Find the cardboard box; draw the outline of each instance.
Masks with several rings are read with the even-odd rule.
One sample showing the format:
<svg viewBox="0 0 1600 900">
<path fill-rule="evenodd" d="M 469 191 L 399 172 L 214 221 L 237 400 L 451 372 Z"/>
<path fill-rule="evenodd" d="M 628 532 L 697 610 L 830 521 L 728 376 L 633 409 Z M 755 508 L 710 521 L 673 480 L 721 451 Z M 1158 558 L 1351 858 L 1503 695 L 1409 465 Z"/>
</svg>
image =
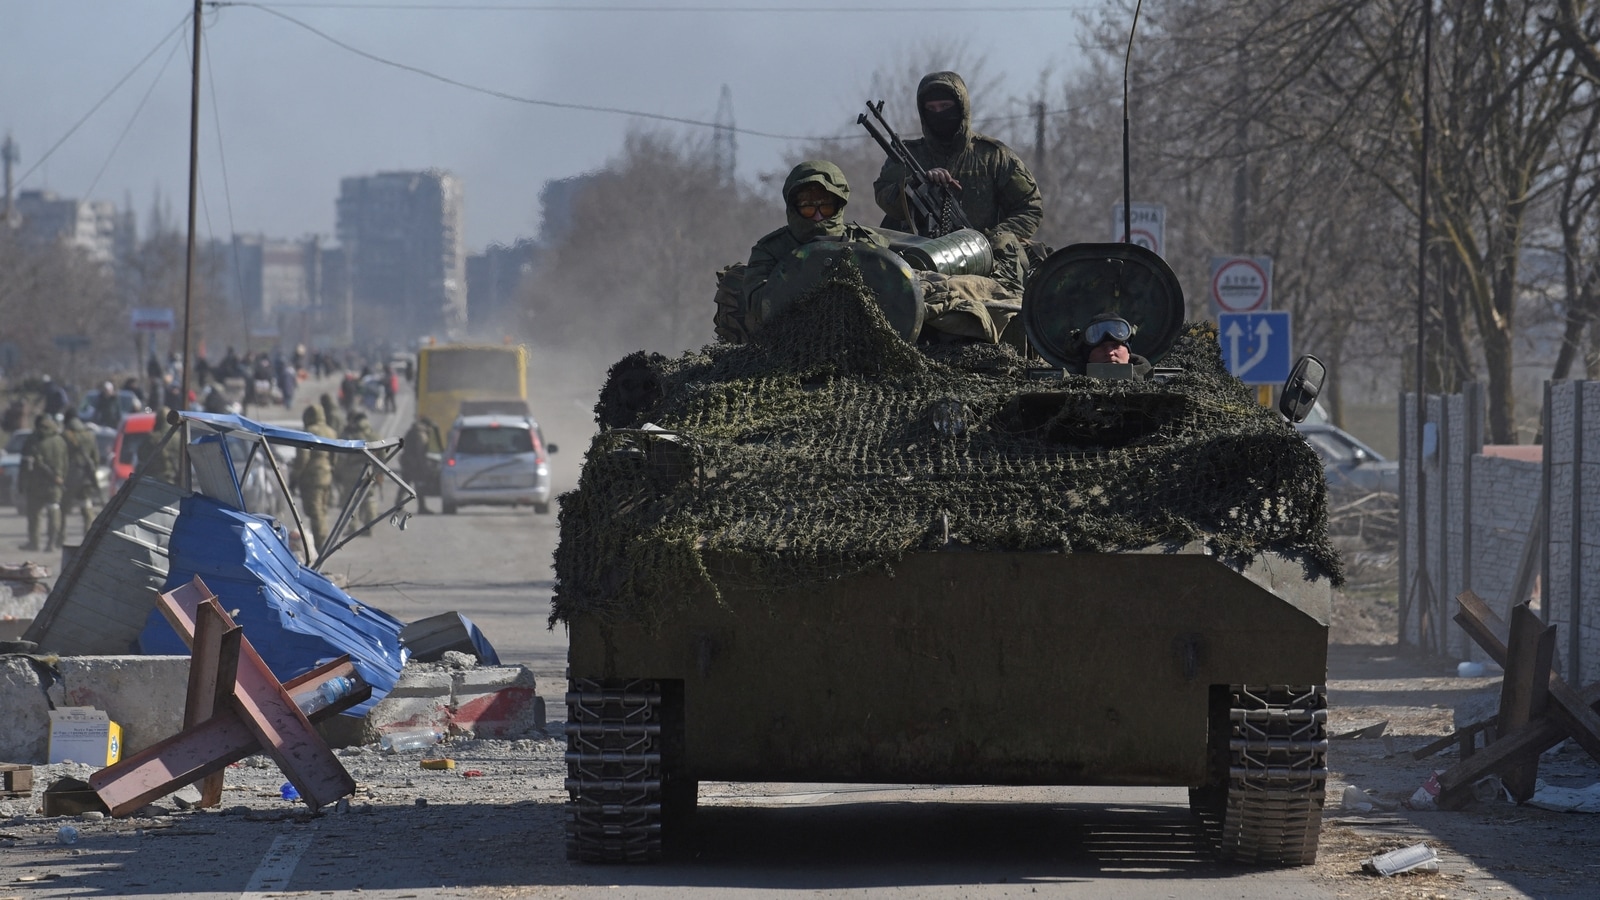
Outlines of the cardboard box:
<svg viewBox="0 0 1600 900">
<path fill-rule="evenodd" d="M 112 765 L 121 759 L 122 731 L 118 724 L 111 721 L 105 712 L 89 707 L 63 707 L 50 711 L 51 728 L 49 744 L 49 763 L 57 763 L 69 761 L 94 765 Z"/>
</svg>

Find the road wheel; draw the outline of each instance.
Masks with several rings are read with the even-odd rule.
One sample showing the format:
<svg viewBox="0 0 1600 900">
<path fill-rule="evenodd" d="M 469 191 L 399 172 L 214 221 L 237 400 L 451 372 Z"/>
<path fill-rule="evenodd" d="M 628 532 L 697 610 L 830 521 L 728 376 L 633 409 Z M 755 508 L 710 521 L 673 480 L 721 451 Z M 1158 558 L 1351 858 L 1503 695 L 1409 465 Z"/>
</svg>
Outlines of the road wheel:
<svg viewBox="0 0 1600 900">
<path fill-rule="evenodd" d="M 444 514 L 453 515 L 458 512 L 458 508 L 455 503 L 447 502 L 441 500 L 442 510 Z"/>
<path fill-rule="evenodd" d="M 542 503 L 536 502 L 533 506 L 535 513 L 540 515 L 549 514 L 551 510 L 551 504 L 547 502 Z"/>
</svg>

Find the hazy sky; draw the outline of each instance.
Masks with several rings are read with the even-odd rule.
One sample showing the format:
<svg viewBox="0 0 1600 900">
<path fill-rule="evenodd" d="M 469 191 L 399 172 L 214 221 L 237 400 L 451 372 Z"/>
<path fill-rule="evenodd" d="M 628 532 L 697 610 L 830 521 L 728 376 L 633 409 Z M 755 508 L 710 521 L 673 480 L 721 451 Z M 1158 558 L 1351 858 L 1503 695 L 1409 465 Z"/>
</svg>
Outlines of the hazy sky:
<svg viewBox="0 0 1600 900">
<path fill-rule="evenodd" d="M 468 250 L 537 234 L 539 189 L 545 181 L 595 169 L 618 152 L 628 127 L 643 125 L 701 137 L 706 130 L 614 114 L 536 106 L 475 93 L 364 58 L 280 17 L 289 16 L 361 51 L 507 95 L 711 121 L 727 83 L 739 128 L 794 135 L 851 133 L 877 64 L 903 61 L 923 46 L 962 40 L 1000 96 L 1034 93 L 1042 71 L 1068 72 L 1082 63 L 1080 14 L 1092 0 L 866 0 L 861 4 L 739 0 L 636 0 L 540 3 L 527 0 L 287 0 L 209 8 L 204 18 L 201 136 L 202 236 L 260 232 L 277 238 L 332 233 L 339 178 L 396 169 L 443 168 L 463 179 Z M 158 189 L 182 222 L 187 186 L 189 78 L 187 0 L 0 0 L 0 133 L 9 132 L 20 146 L 19 189 L 47 189 L 64 196 L 132 203 L 142 219 Z M 740 134 L 738 168 L 745 177 L 780 169 L 793 142 Z M 128 79 L 69 137 L 68 132 L 126 75 Z"/>
</svg>

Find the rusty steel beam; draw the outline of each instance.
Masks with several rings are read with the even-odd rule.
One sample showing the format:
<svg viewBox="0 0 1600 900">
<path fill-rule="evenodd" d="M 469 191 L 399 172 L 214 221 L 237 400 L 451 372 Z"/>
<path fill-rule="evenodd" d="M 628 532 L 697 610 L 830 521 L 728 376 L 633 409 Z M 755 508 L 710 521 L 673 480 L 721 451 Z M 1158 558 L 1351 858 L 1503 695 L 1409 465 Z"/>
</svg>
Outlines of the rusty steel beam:
<svg viewBox="0 0 1600 900">
<path fill-rule="evenodd" d="M 161 612 L 193 649 L 184 731 L 91 776 L 90 783 L 114 815 L 126 815 L 177 787 L 205 779 L 262 748 L 271 754 L 312 810 L 353 792 L 355 783 L 291 698 L 291 691 L 317 686 L 336 676 L 359 678 L 347 656 L 329 663 L 281 685 L 198 576 L 191 583 L 159 596 Z M 318 721 L 370 698 L 371 687 L 364 686 L 313 715 Z"/>
</svg>

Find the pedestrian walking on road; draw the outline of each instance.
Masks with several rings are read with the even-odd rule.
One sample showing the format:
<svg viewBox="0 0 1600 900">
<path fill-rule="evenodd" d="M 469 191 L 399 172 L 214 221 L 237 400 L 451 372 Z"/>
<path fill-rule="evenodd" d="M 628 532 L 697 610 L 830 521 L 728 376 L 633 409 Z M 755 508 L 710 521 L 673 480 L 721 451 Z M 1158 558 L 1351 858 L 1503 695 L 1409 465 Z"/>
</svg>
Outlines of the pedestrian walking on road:
<svg viewBox="0 0 1600 900">
<path fill-rule="evenodd" d="M 334 474 L 340 502 L 345 503 L 358 488 L 367 465 L 367 457 L 353 453 L 340 454 L 334 463 Z M 358 410 L 352 416 L 349 422 L 340 433 L 340 437 L 347 440 L 374 441 L 379 438 L 370 426 L 366 412 Z M 374 480 L 363 499 L 359 511 L 359 522 L 366 523 L 377 518 L 377 497 L 381 481 Z M 365 536 L 372 536 L 371 529 L 361 532 Z"/>
<path fill-rule="evenodd" d="M 416 493 L 419 514 L 433 514 L 425 502 L 428 491 L 428 454 L 433 433 L 431 420 L 424 417 L 415 421 L 403 438 L 400 460 L 402 475 Z"/>
<path fill-rule="evenodd" d="M 298 449 L 293 463 L 291 486 L 297 490 L 301 498 L 301 510 L 315 546 L 320 554 L 329 537 L 331 496 L 333 484 L 333 473 L 330 451 Z M 312 405 L 305 408 L 302 418 L 306 431 L 315 436 L 332 439 L 338 437 L 324 422 L 320 406 Z"/>
<path fill-rule="evenodd" d="M 47 552 L 54 549 L 61 515 L 61 501 L 68 461 L 67 445 L 54 418 L 46 413 L 35 418 L 34 429 L 21 453 L 20 479 L 26 488 L 28 528 L 28 541 L 20 547 L 27 551 L 41 551 L 40 534 L 43 525 L 45 542 L 42 549 Z"/>
<path fill-rule="evenodd" d="M 95 517 L 97 505 L 103 501 L 98 478 L 101 458 L 94 432 L 81 421 L 76 410 L 69 409 L 64 415 L 63 437 L 68 449 L 65 480 L 63 488 L 62 508 L 54 543 L 65 546 L 68 515 L 75 510 L 81 513 L 83 525 L 83 533 L 85 537 Z"/>
</svg>

